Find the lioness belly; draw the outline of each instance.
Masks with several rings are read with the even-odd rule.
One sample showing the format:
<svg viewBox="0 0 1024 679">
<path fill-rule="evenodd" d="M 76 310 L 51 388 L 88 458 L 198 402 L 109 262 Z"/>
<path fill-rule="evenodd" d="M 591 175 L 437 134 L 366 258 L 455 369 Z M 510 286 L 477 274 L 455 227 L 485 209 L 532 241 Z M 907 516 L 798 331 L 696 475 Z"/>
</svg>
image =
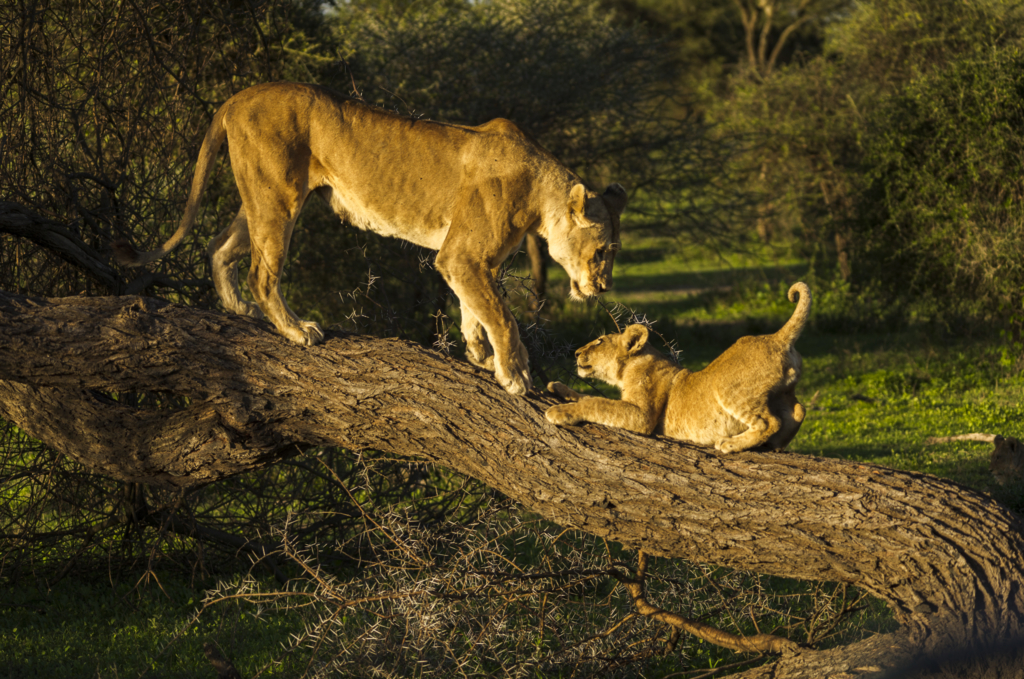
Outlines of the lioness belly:
<svg viewBox="0 0 1024 679">
<path fill-rule="evenodd" d="M 354 192 L 346 190 L 343 183 L 339 182 L 333 186 L 323 187 L 328 193 L 328 200 L 332 209 L 341 219 L 358 228 L 385 236 L 398 238 L 432 250 L 439 250 L 446 237 L 450 223 L 440 215 L 432 215 L 429 211 L 420 219 L 408 220 L 392 214 L 383 214 L 369 205 Z"/>
</svg>

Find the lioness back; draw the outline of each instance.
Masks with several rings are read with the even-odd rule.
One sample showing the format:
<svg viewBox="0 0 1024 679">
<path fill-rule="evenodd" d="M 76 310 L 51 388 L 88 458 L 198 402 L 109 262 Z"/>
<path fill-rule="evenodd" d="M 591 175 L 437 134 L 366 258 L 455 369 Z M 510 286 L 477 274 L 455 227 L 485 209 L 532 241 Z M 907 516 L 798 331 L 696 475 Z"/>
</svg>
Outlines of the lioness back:
<svg viewBox="0 0 1024 679">
<path fill-rule="evenodd" d="M 473 127 L 406 117 L 343 96 L 320 86 L 287 83 L 255 86 L 230 99 L 225 122 L 230 139 L 234 124 L 261 130 L 273 139 L 244 138 L 239 155 L 266 154 L 271 148 L 286 156 L 298 144 L 309 145 L 309 166 L 305 184 L 311 189 L 319 189 L 336 213 L 354 226 L 387 236 L 400 238 L 430 249 L 440 250 L 451 224 L 458 194 L 467 181 L 501 192 L 508 202 L 527 201 L 531 181 L 544 172 L 544 163 L 558 163 L 510 122 L 501 119 Z M 265 90 L 274 90 L 279 105 L 268 111 L 261 103 Z M 283 115 L 294 110 L 306 110 L 307 116 Z"/>
</svg>

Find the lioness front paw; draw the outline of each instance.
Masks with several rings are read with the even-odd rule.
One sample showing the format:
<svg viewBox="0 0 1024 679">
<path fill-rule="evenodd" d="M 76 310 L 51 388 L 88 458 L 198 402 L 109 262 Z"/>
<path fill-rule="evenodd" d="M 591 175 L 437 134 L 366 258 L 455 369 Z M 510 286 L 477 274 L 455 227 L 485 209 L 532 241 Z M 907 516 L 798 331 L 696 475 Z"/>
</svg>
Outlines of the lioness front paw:
<svg viewBox="0 0 1024 679">
<path fill-rule="evenodd" d="M 528 356 L 521 344 L 512 353 L 508 363 L 495 361 L 495 375 L 499 383 L 507 391 L 515 395 L 525 395 L 532 387 L 532 379 L 529 371 Z"/>
<path fill-rule="evenodd" d="M 525 395 L 532 387 L 532 381 L 529 376 L 528 371 L 525 375 L 525 379 L 522 373 L 514 373 L 510 375 L 503 375 L 501 371 L 496 370 L 495 375 L 500 385 L 509 393 L 515 395 Z"/>
<path fill-rule="evenodd" d="M 546 419 L 550 422 L 557 425 L 572 425 L 576 424 L 580 421 L 573 410 L 575 410 L 571 404 L 564 404 L 550 407 L 545 414 Z"/>
</svg>

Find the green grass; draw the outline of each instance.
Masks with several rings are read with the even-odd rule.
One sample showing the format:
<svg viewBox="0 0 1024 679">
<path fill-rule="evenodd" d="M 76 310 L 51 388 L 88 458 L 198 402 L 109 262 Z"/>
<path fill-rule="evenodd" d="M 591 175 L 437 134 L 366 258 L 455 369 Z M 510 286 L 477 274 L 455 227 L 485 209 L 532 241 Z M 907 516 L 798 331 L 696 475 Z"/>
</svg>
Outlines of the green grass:
<svg viewBox="0 0 1024 679">
<path fill-rule="evenodd" d="M 154 579 L 137 587 L 66 578 L 50 588 L 21 585 L 4 590 L 0 598 L 0 677 L 14 679 L 73 677 L 132 677 L 147 676 L 165 678 L 212 676 L 212 669 L 204 654 L 202 645 L 211 641 L 233 660 L 243 676 L 250 677 L 281 654 L 281 644 L 302 626 L 296 619 L 281 615 L 256 617 L 253 606 L 234 603 L 206 611 L 194 625 L 191 617 L 199 609 L 202 587 L 192 588 L 179 574 L 165 573 L 158 584 Z M 301 672 L 300 666 L 268 667 L 263 676 L 298 676 Z"/>
</svg>

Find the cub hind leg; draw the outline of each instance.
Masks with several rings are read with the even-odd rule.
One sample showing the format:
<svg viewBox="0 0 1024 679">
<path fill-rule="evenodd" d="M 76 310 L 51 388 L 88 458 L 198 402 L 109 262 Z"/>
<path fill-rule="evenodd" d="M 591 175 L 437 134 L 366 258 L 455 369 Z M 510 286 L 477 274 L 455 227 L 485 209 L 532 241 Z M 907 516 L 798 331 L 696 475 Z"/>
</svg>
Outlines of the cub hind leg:
<svg viewBox="0 0 1024 679">
<path fill-rule="evenodd" d="M 745 431 L 734 436 L 724 437 L 715 442 L 715 448 L 725 453 L 729 453 L 752 449 L 765 443 L 782 428 L 782 420 L 771 412 L 767 405 L 767 399 L 763 399 L 758 406 L 749 403 L 731 407 L 723 406 L 726 411 L 736 420 L 746 427 Z"/>
<path fill-rule="evenodd" d="M 805 408 L 797 400 L 793 389 L 789 389 L 772 397 L 769 402 L 769 406 L 779 418 L 781 423 L 779 431 L 769 438 L 763 447 L 773 450 L 785 448 L 795 437 L 799 431 L 806 414 Z"/>
</svg>

